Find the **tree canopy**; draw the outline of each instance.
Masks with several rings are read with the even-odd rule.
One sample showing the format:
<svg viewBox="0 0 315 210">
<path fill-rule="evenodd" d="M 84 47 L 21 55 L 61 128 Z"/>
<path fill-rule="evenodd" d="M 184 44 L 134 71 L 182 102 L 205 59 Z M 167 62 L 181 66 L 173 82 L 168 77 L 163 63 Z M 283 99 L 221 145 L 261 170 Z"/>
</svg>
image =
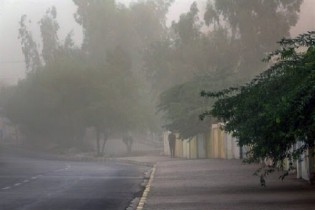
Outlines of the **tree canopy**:
<svg viewBox="0 0 315 210">
<path fill-rule="evenodd" d="M 38 23 L 41 34 L 41 43 L 34 39 L 28 25 L 27 16 L 22 16 L 20 23 L 19 36 L 26 63 L 27 76 L 16 85 L 6 90 L 6 100 L 3 104 L 5 115 L 19 126 L 28 143 L 34 143 L 44 145 L 48 143 L 70 147 L 81 145 L 86 127 L 94 127 L 98 133 L 104 133 L 103 137 L 107 137 L 111 134 L 122 134 L 127 131 L 143 131 L 156 129 L 154 111 L 148 89 L 141 72 L 143 50 L 165 34 L 165 17 L 168 8 L 172 1 L 153 0 L 133 3 L 128 7 L 119 4 L 115 1 L 85 1 L 73 0 L 78 7 L 74 19 L 82 26 L 84 34 L 83 42 L 81 47 L 75 47 L 71 32 L 66 36 L 63 43 L 58 36 L 59 25 L 57 21 L 57 11 L 55 7 L 49 8 Z"/>
<path fill-rule="evenodd" d="M 181 84 L 175 86 L 162 93 L 160 97 L 160 102 L 158 106 L 158 111 L 165 111 L 165 122 L 164 127 L 169 130 L 176 132 L 184 139 L 195 136 L 197 134 L 207 132 L 211 123 L 212 119 L 208 119 L 205 121 L 200 121 L 198 117 L 200 113 L 205 111 L 211 101 L 205 99 L 200 97 L 199 92 L 207 87 L 210 88 L 211 84 L 208 83 L 207 78 L 195 78 L 194 80 Z"/>
<path fill-rule="evenodd" d="M 224 122 L 224 129 L 229 132 L 234 136 L 238 138 L 240 146 L 248 145 L 250 149 L 248 158 L 249 162 L 256 161 L 262 158 L 269 158 L 273 160 L 274 166 L 286 158 L 290 160 L 296 159 L 308 148 L 314 147 L 314 138 L 315 108 L 314 110 L 315 94 L 315 32 L 309 32 L 292 39 L 289 38 L 280 40 L 280 48 L 269 55 L 265 60 L 271 62 L 271 66 L 266 70 L 250 82 L 242 86 L 234 88 L 230 88 L 217 92 L 202 92 L 202 96 L 213 97 L 218 99 L 211 110 L 203 115 L 202 117 L 210 115 L 217 117 Z M 299 141 L 301 146 L 296 146 Z"/>
<path fill-rule="evenodd" d="M 296 24 L 301 1 L 297 0 L 283 1 L 253 1 L 247 0 L 237 1 L 218 1 L 209 1 L 205 9 L 204 20 L 200 19 L 201 15 L 197 4 L 193 3 L 187 13 L 182 14 L 177 22 L 173 22 L 168 38 L 152 45 L 145 57 L 145 67 L 152 81 L 153 87 L 161 92 L 159 110 L 163 113 L 166 120 L 165 127 L 170 130 L 174 129 L 185 137 L 195 135 L 203 129 L 193 129 L 197 127 L 209 129 L 208 122 L 204 124 L 198 121 L 198 116 L 201 108 L 205 102 L 195 98 L 199 88 L 215 91 L 246 82 L 262 71 L 268 65 L 260 61 L 262 57 L 276 48 L 276 41 L 289 34 L 290 27 Z M 211 98 L 206 103 L 211 104 L 215 101 Z"/>
<path fill-rule="evenodd" d="M 273 50 L 275 41 L 289 34 L 289 29 L 296 23 L 301 0 L 257 1 L 243 0 L 237 1 L 209 0 L 206 8 L 200 8 L 196 2 L 192 4 L 189 11 L 180 15 L 179 20 L 172 23 L 170 27 L 166 24 L 168 9 L 174 0 L 148 0 L 133 2 L 128 7 L 113 0 L 104 1 L 84 0 L 72 0 L 77 7 L 74 17 L 83 30 L 83 46 L 75 46 L 70 32 L 63 40 L 58 37 L 59 25 L 57 21 L 58 11 L 53 7 L 48 9 L 39 23 L 42 41 L 38 43 L 33 37 L 28 25 L 27 17 L 22 16 L 19 31 L 22 49 L 25 57 L 27 75 L 16 87 L 10 88 L 4 109 L 9 117 L 22 128 L 25 134 L 41 131 L 40 126 L 48 124 L 52 135 L 57 133 L 65 137 L 51 137 L 51 139 L 78 139 L 85 127 L 92 126 L 99 132 L 108 133 L 117 133 L 127 130 L 157 130 L 159 118 L 155 111 L 156 103 L 160 112 L 164 114 L 165 128 L 178 130 L 186 138 L 209 126 L 198 121 L 198 115 L 205 103 L 213 103 L 212 99 L 206 100 L 198 97 L 199 91 L 203 89 L 218 90 L 250 79 L 267 65 L 259 61 L 264 53 Z M 46 133 L 42 132 L 37 139 L 43 139 Z M 58 140 L 47 140 L 53 142 Z"/>
<path fill-rule="evenodd" d="M 275 50 L 277 47 L 276 42 L 282 38 L 290 36 L 290 28 L 297 23 L 298 17 L 303 0 L 281 0 L 269 1 L 259 0 L 255 1 L 247 0 L 208 0 L 208 3 L 204 18 L 206 24 L 215 28 L 222 27 L 227 28 L 232 39 L 236 41 L 238 50 L 237 54 L 234 55 L 238 57 L 239 61 L 238 65 L 234 67 L 237 73 L 235 76 L 243 82 L 246 82 L 264 70 L 266 66 L 259 60 L 268 53 Z"/>
</svg>

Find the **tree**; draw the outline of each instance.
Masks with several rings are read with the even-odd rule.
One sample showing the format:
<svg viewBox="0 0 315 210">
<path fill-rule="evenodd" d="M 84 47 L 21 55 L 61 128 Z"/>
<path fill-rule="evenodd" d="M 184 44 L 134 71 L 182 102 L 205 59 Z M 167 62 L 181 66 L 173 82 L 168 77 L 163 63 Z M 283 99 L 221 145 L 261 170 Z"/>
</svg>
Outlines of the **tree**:
<svg viewBox="0 0 315 210">
<path fill-rule="evenodd" d="M 83 1 L 75 0 L 74 3 L 79 7 L 74 19 L 83 26 L 84 36 L 82 48 L 75 47 L 69 32 L 64 43 L 60 43 L 57 33 L 59 26 L 56 20 L 57 12 L 54 7 L 50 8 L 39 22 L 42 38 L 41 42 L 42 52 L 38 51 L 37 44 L 27 26 L 25 15 L 21 19 L 19 32 L 28 72 L 27 77 L 19 82 L 17 86 L 10 89 L 11 93 L 5 107 L 6 115 L 11 118 L 16 124 L 20 125 L 27 139 L 44 144 L 48 142 L 69 147 L 81 144 L 85 128 L 91 126 L 95 128 L 97 135 L 97 155 L 103 155 L 106 140 L 113 134 L 125 133 L 127 131 L 154 129 L 154 113 L 147 86 L 140 70 L 142 63 L 143 49 L 147 48 L 152 42 L 162 37 L 165 30 L 165 17 L 168 8 L 172 1 L 151 0 L 131 4 L 128 8 L 113 1 Z M 101 145 L 101 136 L 103 136 L 103 142 Z"/>
<path fill-rule="evenodd" d="M 224 122 L 224 129 L 229 132 L 234 136 L 238 138 L 240 146 L 249 145 L 251 150 L 248 153 L 248 161 L 253 162 L 263 158 L 269 158 L 273 160 L 272 168 L 261 174 L 262 178 L 276 167 L 278 163 L 287 158 L 291 161 L 298 158 L 306 149 L 314 147 L 315 129 L 314 131 L 315 115 L 314 103 L 315 101 L 315 75 L 314 71 L 315 63 L 315 32 L 309 32 L 292 39 L 282 39 L 280 42 L 280 48 L 269 55 L 266 60 L 272 62 L 272 66 L 259 75 L 249 83 L 237 88 L 231 88 L 216 92 L 202 92 L 202 96 L 213 97 L 218 99 L 211 110 L 203 115 L 202 117 L 210 115 L 217 117 Z M 301 142 L 303 146 L 297 147 L 293 147 L 297 142 Z"/>
<path fill-rule="evenodd" d="M 182 138 L 184 139 L 192 137 L 198 134 L 208 132 L 210 123 L 210 122 L 214 120 L 209 118 L 205 121 L 200 121 L 198 117 L 200 113 L 205 111 L 208 106 L 213 102 L 200 97 L 199 92 L 207 87 L 208 88 L 215 88 L 215 84 L 209 84 L 207 79 L 203 77 L 199 78 L 199 77 L 193 80 L 173 87 L 162 93 L 160 97 L 160 102 L 158 106 L 158 110 L 164 113 L 164 122 L 165 120 L 164 128 L 171 131 L 179 133 Z"/>
<path fill-rule="evenodd" d="M 288 37 L 289 35 L 290 28 L 296 24 L 297 22 L 301 4 L 304 0 L 282 0 L 268 1 L 260 0 L 256 1 L 246 0 L 217 0 L 213 1 L 209 0 L 204 18 L 206 24 L 215 28 L 219 27 L 223 27 L 229 30 L 231 38 L 239 42 L 238 51 L 235 55 L 239 58 L 239 64 L 234 67 L 238 74 L 239 79 L 246 82 L 262 71 L 266 67 L 260 60 L 264 55 L 276 49 L 276 42 L 283 37 Z"/>
<path fill-rule="evenodd" d="M 18 37 L 21 41 L 22 51 L 24 55 L 25 59 L 26 69 L 26 73 L 37 70 L 41 65 L 41 63 L 40 56 L 38 52 L 37 45 L 33 38 L 32 33 L 28 30 L 26 21 L 27 16 L 23 15 L 19 23 L 20 24 L 19 33 L 19 37 Z"/>
<path fill-rule="evenodd" d="M 105 144 L 111 134 L 123 133 L 127 130 L 133 130 L 137 129 L 139 125 L 143 125 L 139 122 L 145 121 L 140 114 L 144 105 L 139 101 L 134 99 L 139 98 L 139 95 L 137 83 L 130 69 L 130 60 L 127 54 L 122 49 L 118 48 L 111 52 L 108 53 L 108 63 L 101 69 L 94 66 L 94 68 L 90 70 L 91 75 L 91 79 L 90 79 L 94 93 L 87 108 L 85 115 L 87 126 L 92 126 L 95 128 L 97 135 L 97 155 L 103 155 Z M 104 137 L 102 146 L 100 144 L 100 135 L 102 132 Z"/>
<path fill-rule="evenodd" d="M 84 38 L 82 49 L 88 55 L 90 64 L 97 71 L 103 71 L 102 83 L 103 89 L 100 91 L 102 100 L 91 106 L 90 111 L 95 109 L 95 113 L 90 116 L 98 115 L 90 118 L 97 121 L 92 122 L 105 130 L 110 130 L 112 134 L 123 133 L 127 130 L 138 130 L 153 129 L 156 121 L 147 83 L 142 75 L 141 69 L 144 50 L 149 47 L 151 43 L 164 36 L 165 30 L 165 17 L 168 8 L 172 1 L 150 0 L 133 3 L 128 7 L 118 4 L 114 1 L 88 1 L 74 0 L 74 3 L 79 7 L 75 16 L 76 21 L 83 27 L 84 33 Z M 103 113 L 99 115 L 96 113 Z"/>
<path fill-rule="evenodd" d="M 59 57 L 55 58 L 56 62 L 44 66 L 38 71 L 28 74 L 27 78 L 20 81 L 17 86 L 13 87 L 8 90 L 11 93 L 4 107 L 5 113 L 15 124 L 19 125 L 28 143 L 42 147 L 48 143 L 66 147 L 70 147 L 74 145 L 82 145 L 82 121 L 80 114 L 85 107 L 88 99 L 87 87 L 85 83 L 85 76 L 86 74 L 82 57 L 73 53 L 69 54 L 59 50 Z"/>
<path fill-rule="evenodd" d="M 152 44 L 151 47 L 146 50 L 144 69 L 152 85 L 153 93 L 157 96 L 162 92 L 176 85 L 181 84 L 190 80 L 201 71 L 198 67 L 194 65 L 204 58 L 201 52 L 205 50 L 205 44 L 206 40 L 202 39 L 199 20 L 197 17 L 199 12 L 196 4 L 194 3 L 191 7 L 189 12 L 181 15 L 178 23 L 173 22 L 170 31 L 167 36 Z"/>
<path fill-rule="evenodd" d="M 144 67 L 149 79 L 153 85 L 153 89 L 157 91 L 157 95 L 167 89 L 175 85 L 187 82 L 195 76 L 199 76 L 205 74 L 215 74 L 219 77 L 213 79 L 216 81 L 220 80 L 230 86 L 229 82 L 238 83 L 248 82 L 255 75 L 262 71 L 266 66 L 261 62 L 261 58 L 267 53 L 273 51 L 276 47 L 276 41 L 285 36 L 289 35 L 290 27 L 294 26 L 297 22 L 299 10 L 302 0 L 276 1 L 271 2 L 265 1 L 255 1 L 245 0 L 209 1 L 202 21 L 200 18 L 201 14 L 196 3 L 192 4 L 190 9 L 187 13 L 181 14 L 178 22 L 173 22 L 168 34 L 150 47 L 145 54 L 145 63 Z M 228 78 L 226 82 L 224 78 Z"/>
<path fill-rule="evenodd" d="M 39 22 L 42 38 L 42 53 L 38 53 L 38 44 L 34 41 L 31 33 L 26 24 L 26 16 L 22 16 L 19 31 L 22 48 L 25 58 L 27 70 L 26 78 L 22 80 L 15 86 L 11 87 L 6 90 L 8 96 L 4 106 L 4 113 L 13 122 L 18 125 L 26 138 L 26 142 L 41 148 L 48 144 L 69 147 L 76 145 L 84 146 L 82 143 L 84 127 L 82 117 L 83 108 L 87 105 L 88 95 L 87 97 L 88 89 L 84 81 L 87 74 L 87 70 L 85 55 L 73 46 L 70 32 L 67 37 L 64 44 L 59 43 L 57 33 L 59 27 L 56 21 L 56 9 L 53 7 L 48 9 L 45 15 Z"/>
<path fill-rule="evenodd" d="M 43 46 L 42 49 L 42 55 L 43 59 L 46 63 L 51 62 L 55 61 L 54 60 L 55 53 L 59 46 L 58 39 L 58 35 L 57 33 L 59 29 L 59 26 L 56 20 L 57 16 L 57 12 L 55 7 L 54 7 L 47 9 L 46 14 L 41 19 L 39 22 L 42 39 Z"/>
<path fill-rule="evenodd" d="M 139 72 L 142 62 L 143 50 L 150 46 L 151 43 L 156 41 L 165 36 L 166 18 L 167 11 L 173 0 L 168 0 L 164 1 L 160 0 L 149 0 L 132 3 L 129 7 L 119 4 L 114 0 L 104 1 L 78 0 L 74 0 L 74 2 L 78 7 L 75 17 L 76 21 L 82 26 L 84 32 L 83 49 L 90 53 L 96 60 L 105 58 L 108 51 L 114 50 L 115 48 L 119 46 L 125 50 L 132 60 L 132 71 Z"/>
<path fill-rule="evenodd" d="M 267 52 L 275 48 L 275 41 L 284 36 L 289 34 L 289 30 L 296 22 L 301 1 L 249 1 L 245 0 L 239 1 L 221 1 L 209 1 L 204 16 L 204 22 L 199 19 L 200 13 L 196 4 L 192 4 L 189 12 L 181 15 L 179 21 L 172 24 L 172 28 L 168 38 L 153 45 L 146 55 L 146 69 L 153 83 L 153 88 L 161 93 L 159 109 L 163 112 L 166 119 L 165 126 L 169 129 L 175 129 L 181 132 L 183 136 L 197 135 L 195 128 L 198 112 L 201 103 L 195 97 L 198 85 L 203 82 L 197 81 L 203 77 L 207 78 L 211 90 L 218 90 L 247 81 L 263 69 L 267 65 L 259 60 Z M 192 84 L 197 85 L 195 89 Z M 206 90 L 207 85 L 203 85 Z"/>
</svg>

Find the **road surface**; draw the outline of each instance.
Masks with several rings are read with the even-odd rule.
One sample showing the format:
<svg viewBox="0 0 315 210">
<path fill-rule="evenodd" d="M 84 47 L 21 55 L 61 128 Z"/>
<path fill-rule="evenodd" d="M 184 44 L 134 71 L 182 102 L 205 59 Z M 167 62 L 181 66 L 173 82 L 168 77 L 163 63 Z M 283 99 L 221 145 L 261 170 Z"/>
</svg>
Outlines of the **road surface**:
<svg viewBox="0 0 315 210">
<path fill-rule="evenodd" d="M 141 192 L 140 184 L 143 180 L 143 175 L 147 168 L 143 166 L 138 166 L 124 163 L 112 162 L 108 161 L 100 163 L 94 162 L 83 162 L 48 160 L 36 158 L 7 155 L 0 155 L 0 209 L 3 210 L 106 210 L 125 209 L 133 198 Z"/>
</svg>

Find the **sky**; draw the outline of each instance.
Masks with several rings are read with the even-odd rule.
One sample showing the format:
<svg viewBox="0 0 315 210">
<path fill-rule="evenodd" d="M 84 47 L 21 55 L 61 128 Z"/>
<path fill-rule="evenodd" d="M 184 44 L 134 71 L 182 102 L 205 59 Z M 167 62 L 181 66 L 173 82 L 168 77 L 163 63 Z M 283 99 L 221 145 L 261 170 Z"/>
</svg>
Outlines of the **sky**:
<svg viewBox="0 0 315 210">
<path fill-rule="evenodd" d="M 20 43 L 18 36 L 19 21 L 22 15 L 25 14 L 32 20 L 31 28 L 35 37 L 39 37 L 39 33 L 38 20 L 44 15 L 46 10 L 53 5 L 56 6 L 58 15 L 58 22 L 60 26 L 59 37 L 62 39 L 68 32 L 73 31 L 75 40 L 82 41 L 81 28 L 74 22 L 73 15 L 76 10 L 72 1 L 70 0 L 0 0 L 0 79 L 0 83 L 14 83 L 23 77 L 25 67 L 23 62 L 24 58 L 22 54 Z M 298 24 L 290 31 L 293 36 L 308 30 L 315 30 L 315 26 L 314 22 L 315 18 L 315 0 L 305 0 L 301 8 L 300 18 Z M 175 0 L 175 2 L 170 9 L 168 16 L 169 21 L 178 19 L 179 14 L 188 11 L 193 0 Z M 120 2 L 127 4 L 136 0 L 117 0 Z M 206 0 L 197 0 L 198 5 L 206 4 Z"/>
</svg>

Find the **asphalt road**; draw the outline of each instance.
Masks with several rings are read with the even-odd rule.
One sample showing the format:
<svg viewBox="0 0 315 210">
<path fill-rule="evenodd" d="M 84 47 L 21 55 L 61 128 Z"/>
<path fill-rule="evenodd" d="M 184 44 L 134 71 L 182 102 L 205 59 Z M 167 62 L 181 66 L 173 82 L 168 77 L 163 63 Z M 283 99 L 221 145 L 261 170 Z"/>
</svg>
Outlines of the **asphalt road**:
<svg viewBox="0 0 315 210">
<path fill-rule="evenodd" d="M 11 155 L 2 155 L 0 157 L 0 209 L 3 210 L 98 210 L 110 210 L 123 209 L 127 208 L 130 202 L 141 190 L 140 184 L 143 180 L 143 174 L 147 167 L 107 161 L 102 163 L 90 162 L 78 162 L 49 160 Z"/>
</svg>

